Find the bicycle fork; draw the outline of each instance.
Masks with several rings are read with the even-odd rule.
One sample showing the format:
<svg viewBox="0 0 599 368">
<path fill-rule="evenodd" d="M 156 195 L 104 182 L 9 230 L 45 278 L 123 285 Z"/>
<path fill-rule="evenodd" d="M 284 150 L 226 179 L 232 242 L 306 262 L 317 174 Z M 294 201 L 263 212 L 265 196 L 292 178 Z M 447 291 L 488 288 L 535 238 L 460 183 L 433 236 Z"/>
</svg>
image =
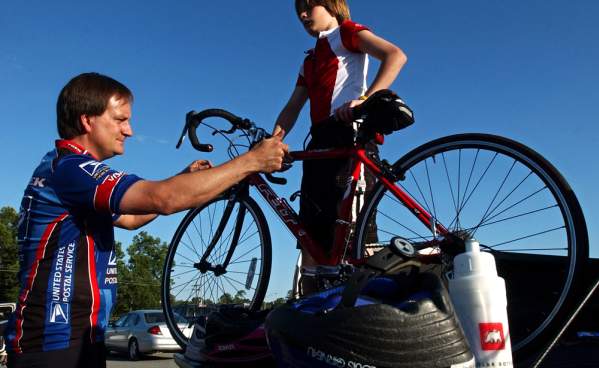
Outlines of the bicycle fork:
<svg viewBox="0 0 599 368">
<path fill-rule="evenodd" d="M 217 229 L 211 241 L 199 262 L 194 263 L 194 267 L 203 274 L 211 270 L 217 277 L 226 273 L 233 254 L 237 246 L 241 233 L 245 216 L 246 208 L 240 205 L 236 218 L 231 244 L 228 250 L 227 254 L 223 263 L 215 265 L 208 261 L 208 257 L 211 255 L 217 244 L 220 240 L 227 224 L 230 218 L 236 203 L 236 196 L 232 196 L 229 200 L 223 214 Z M 255 269 L 255 262 L 252 263 Z"/>
</svg>

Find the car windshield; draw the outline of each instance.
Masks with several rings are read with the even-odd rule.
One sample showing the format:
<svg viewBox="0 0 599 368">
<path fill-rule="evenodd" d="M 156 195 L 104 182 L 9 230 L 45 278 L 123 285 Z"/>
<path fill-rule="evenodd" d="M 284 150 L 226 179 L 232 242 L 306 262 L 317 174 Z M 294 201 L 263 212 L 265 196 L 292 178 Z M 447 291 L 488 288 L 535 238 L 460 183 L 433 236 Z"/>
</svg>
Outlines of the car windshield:
<svg viewBox="0 0 599 368">
<path fill-rule="evenodd" d="M 146 313 L 144 314 L 144 318 L 147 324 L 163 323 L 165 322 L 165 318 L 163 313 L 157 312 L 154 312 L 150 313 Z M 178 324 L 179 323 L 187 323 L 187 320 L 179 314 L 175 314 L 175 318 Z"/>
</svg>

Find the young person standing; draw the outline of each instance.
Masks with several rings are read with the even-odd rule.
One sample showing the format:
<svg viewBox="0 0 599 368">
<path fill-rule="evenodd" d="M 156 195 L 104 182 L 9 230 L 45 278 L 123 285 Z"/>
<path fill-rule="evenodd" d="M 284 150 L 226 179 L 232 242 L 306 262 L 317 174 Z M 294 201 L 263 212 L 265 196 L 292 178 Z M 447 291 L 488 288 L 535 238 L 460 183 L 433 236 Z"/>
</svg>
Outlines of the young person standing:
<svg viewBox="0 0 599 368">
<path fill-rule="evenodd" d="M 303 106 L 309 100 L 312 125 L 310 131 L 312 138 L 307 149 L 321 149 L 351 144 L 352 130 L 352 109 L 362 103 L 372 94 L 391 85 L 407 60 L 405 54 L 397 46 L 373 33 L 368 27 L 350 20 L 350 12 L 346 0 L 295 0 L 296 13 L 304 28 L 309 34 L 317 39 L 315 47 L 308 51 L 300 70 L 296 85 L 291 96 L 276 120 L 273 135 L 283 131 L 288 132 L 292 129 Z M 301 191 L 300 217 L 315 240 L 329 250 L 334 241 L 332 230 L 337 216 L 337 206 L 345 189 L 342 170 L 348 165 L 347 160 L 316 160 L 304 162 Z M 379 59 L 380 65 L 372 83 L 367 87 L 368 56 Z M 306 251 L 302 251 L 302 266 L 314 266 L 315 262 Z M 334 124 L 321 124 L 333 113 L 340 123 Z M 307 279 L 301 282 L 305 293 L 312 290 Z M 367 174 L 365 179 L 367 189 L 373 180 Z"/>
</svg>

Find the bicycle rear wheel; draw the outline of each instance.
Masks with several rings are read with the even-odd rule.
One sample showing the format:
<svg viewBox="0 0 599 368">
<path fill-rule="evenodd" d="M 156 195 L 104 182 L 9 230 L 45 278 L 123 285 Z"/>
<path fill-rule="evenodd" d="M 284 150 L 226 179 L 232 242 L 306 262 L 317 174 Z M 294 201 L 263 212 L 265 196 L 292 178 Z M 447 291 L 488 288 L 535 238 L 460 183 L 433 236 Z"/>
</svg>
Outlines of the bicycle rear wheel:
<svg viewBox="0 0 599 368">
<path fill-rule="evenodd" d="M 268 226 L 263 213 L 255 201 L 248 197 L 230 197 L 222 196 L 198 208 L 190 210 L 179 225 L 169 246 L 162 277 L 162 302 L 167 324 L 172 335 L 179 345 L 184 348 L 189 338 L 184 332 L 186 324 L 181 323 L 181 316 L 185 317 L 189 324 L 197 321 L 203 322 L 208 314 L 222 305 L 242 304 L 255 311 L 261 307 L 268 285 L 271 266 L 271 241 Z"/>
<path fill-rule="evenodd" d="M 481 249 L 494 253 L 499 275 L 506 280 L 512 349 L 516 357 L 523 357 L 547 341 L 563 324 L 577 291 L 583 265 L 588 260 L 588 236 L 582 211 L 573 191 L 558 171 L 538 153 L 517 142 L 498 136 L 483 134 L 461 134 L 438 139 L 414 149 L 394 164 L 395 173 L 404 173 L 405 179 L 396 183 L 451 233 L 460 237 L 473 236 L 481 243 Z M 400 236 L 418 244 L 428 244 L 436 235 L 418 220 L 416 216 L 382 185 L 378 183 L 363 210 L 357 226 L 356 246 L 357 258 L 366 255 L 369 248 L 389 245 L 391 237 Z M 444 254 L 437 248 L 420 249 L 421 254 L 438 254 L 435 271 L 444 274 L 451 270 L 452 254 Z M 374 241 L 372 236 L 373 226 L 377 234 Z"/>
</svg>

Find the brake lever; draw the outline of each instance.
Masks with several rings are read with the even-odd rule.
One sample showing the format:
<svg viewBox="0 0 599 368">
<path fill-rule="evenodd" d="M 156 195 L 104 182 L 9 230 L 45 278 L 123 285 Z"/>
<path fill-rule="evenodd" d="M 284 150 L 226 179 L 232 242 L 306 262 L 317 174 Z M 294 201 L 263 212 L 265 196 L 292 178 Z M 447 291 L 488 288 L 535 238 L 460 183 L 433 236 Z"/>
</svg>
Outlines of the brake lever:
<svg viewBox="0 0 599 368">
<path fill-rule="evenodd" d="M 265 175 L 266 179 L 274 184 L 284 185 L 287 184 L 287 179 L 285 178 L 280 177 L 276 177 L 269 173 L 265 173 Z"/>
<path fill-rule="evenodd" d="M 183 142 L 187 134 L 188 130 L 188 126 L 187 121 L 183 128 L 182 132 L 176 145 L 176 149 L 179 149 Z"/>
</svg>

